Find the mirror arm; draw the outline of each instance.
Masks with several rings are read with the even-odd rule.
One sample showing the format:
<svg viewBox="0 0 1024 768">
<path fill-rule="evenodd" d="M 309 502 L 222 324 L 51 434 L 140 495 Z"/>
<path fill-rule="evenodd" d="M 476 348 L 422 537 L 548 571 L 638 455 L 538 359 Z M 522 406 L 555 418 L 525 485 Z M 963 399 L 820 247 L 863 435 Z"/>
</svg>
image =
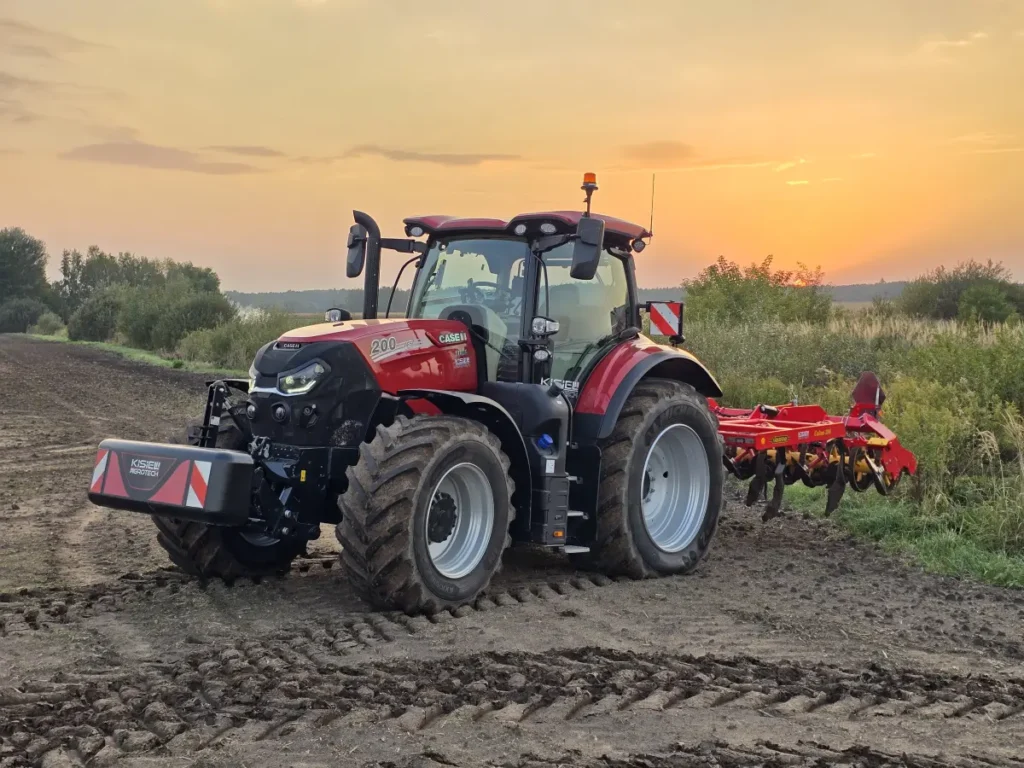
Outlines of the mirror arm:
<svg viewBox="0 0 1024 768">
<path fill-rule="evenodd" d="M 394 238 L 384 238 L 380 240 L 380 247 L 402 253 L 413 253 L 422 254 L 426 252 L 427 248 L 426 244 L 412 239 Z"/>
</svg>

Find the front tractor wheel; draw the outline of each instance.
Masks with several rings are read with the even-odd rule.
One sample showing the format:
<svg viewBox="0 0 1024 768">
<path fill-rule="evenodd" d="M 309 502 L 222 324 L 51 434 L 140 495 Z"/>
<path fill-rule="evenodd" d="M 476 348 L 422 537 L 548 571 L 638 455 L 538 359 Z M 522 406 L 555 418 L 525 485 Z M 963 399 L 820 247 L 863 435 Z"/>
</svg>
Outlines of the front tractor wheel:
<svg viewBox="0 0 1024 768">
<path fill-rule="evenodd" d="M 348 469 L 348 489 L 338 500 L 342 520 L 335 530 L 342 547 L 341 560 L 350 583 L 363 599 L 378 608 L 430 613 L 471 603 L 488 585 L 509 542 L 508 530 L 515 513 L 511 501 L 514 486 L 508 474 L 510 463 L 495 435 L 475 421 L 451 416 L 399 417 L 390 427 L 379 426 L 372 442 L 362 445 L 359 462 Z"/>
<path fill-rule="evenodd" d="M 187 520 L 158 516 L 153 516 L 153 520 L 158 530 L 157 541 L 175 565 L 194 576 L 219 579 L 229 582 L 241 577 L 256 578 L 288 572 L 293 560 L 305 550 L 305 543 L 290 539 L 281 540 L 271 537 L 260 531 L 214 526 Z M 244 415 L 223 414 L 215 447 L 245 452 L 247 446 L 246 433 L 248 425 L 237 423 L 245 420 Z M 188 438 L 178 438 L 171 442 L 196 443 Z"/>
<path fill-rule="evenodd" d="M 583 562 L 606 573 L 640 578 L 691 572 L 708 551 L 722 504 L 724 473 L 721 440 L 714 417 L 704 399 L 691 386 L 674 381 L 654 379 L 641 382 L 626 403 L 612 433 L 602 445 L 602 464 L 597 517 L 598 534 L 596 544 Z"/>
</svg>

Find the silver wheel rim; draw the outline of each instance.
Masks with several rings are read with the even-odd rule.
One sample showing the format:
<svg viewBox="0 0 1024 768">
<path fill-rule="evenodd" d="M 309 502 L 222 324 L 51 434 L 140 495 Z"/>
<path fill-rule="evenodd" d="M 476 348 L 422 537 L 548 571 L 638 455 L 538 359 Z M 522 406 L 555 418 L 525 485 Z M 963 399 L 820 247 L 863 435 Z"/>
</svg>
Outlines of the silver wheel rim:
<svg viewBox="0 0 1024 768">
<path fill-rule="evenodd" d="M 710 469 L 707 454 L 699 436 L 692 428 L 684 424 L 674 424 L 664 429 L 656 438 L 649 449 L 644 465 L 642 479 L 642 509 L 644 525 L 657 549 L 670 554 L 679 552 L 691 544 L 700 530 L 707 508 L 710 491 Z"/>
<path fill-rule="evenodd" d="M 429 556 L 434 568 L 443 576 L 450 579 L 459 579 L 470 573 L 482 560 L 492 536 L 494 521 L 494 499 L 490 482 L 482 469 L 472 463 L 460 463 L 448 469 L 434 488 L 424 524 Z M 454 506 L 454 520 L 449 519 Z"/>
</svg>

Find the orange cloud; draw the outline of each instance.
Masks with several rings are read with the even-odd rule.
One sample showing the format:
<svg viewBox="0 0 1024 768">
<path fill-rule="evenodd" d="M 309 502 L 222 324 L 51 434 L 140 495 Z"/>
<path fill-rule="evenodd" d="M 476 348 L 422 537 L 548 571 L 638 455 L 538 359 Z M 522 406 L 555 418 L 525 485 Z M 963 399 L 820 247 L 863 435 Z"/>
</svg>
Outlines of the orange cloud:
<svg viewBox="0 0 1024 768">
<path fill-rule="evenodd" d="M 384 147 L 372 144 L 363 144 L 351 148 L 342 156 L 350 158 L 373 156 L 381 157 L 396 162 L 411 162 L 430 163 L 449 166 L 474 166 L 493 161 L 508 161 L 521 159 L 520 155 L 497 153 L 439 153 Z"/>
<path fill-rule="evenodd" d="M 208 161 L 195 152 L 169 147 L 164 147 L 137 141 L 123 141 L 88 145 L 75 148 L 59 155 L 63 159 L 132 166 L 155 169 L 184 171 L 214 175 L 234 175 L 262 172 L 259 168 L 246 164 Z"/>
</svg>

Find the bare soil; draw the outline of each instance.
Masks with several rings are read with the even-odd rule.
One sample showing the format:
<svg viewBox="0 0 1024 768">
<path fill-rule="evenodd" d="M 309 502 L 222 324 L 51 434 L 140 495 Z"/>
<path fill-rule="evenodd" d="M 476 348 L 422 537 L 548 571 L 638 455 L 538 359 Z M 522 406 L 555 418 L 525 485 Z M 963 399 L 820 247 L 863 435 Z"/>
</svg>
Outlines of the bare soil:
<svg viewBox="0 0 1024 768">
<path fill-rule="evenodd" d="M 0 335 L 0 526 L 0 766 L 358 766 L 424 768 L 451 766 L 688 768 L 692 766 L 1024 766 L 1024 593 L 929 576 L 852 540 L 828 524 L 792 515 L 763 524 L 756 512 L 729 501 L 711 556 L 694 576 L 633 582 L 577 572 L 554 553 L 512 549 L 488 595 L 474 607 L 429 618 L 370 612 L 355 599 L 338 572 L 335 539 L 327 527 L 315 550 L 285 577 L 256 583 L 200 583 L 169 567 L 146 516 L 95 508 L 85 499 L 96 443 L 106 436 L 163 441 L 202 410 L 205 377 L 132 363 L 91 349 Z"/>
</svg>

